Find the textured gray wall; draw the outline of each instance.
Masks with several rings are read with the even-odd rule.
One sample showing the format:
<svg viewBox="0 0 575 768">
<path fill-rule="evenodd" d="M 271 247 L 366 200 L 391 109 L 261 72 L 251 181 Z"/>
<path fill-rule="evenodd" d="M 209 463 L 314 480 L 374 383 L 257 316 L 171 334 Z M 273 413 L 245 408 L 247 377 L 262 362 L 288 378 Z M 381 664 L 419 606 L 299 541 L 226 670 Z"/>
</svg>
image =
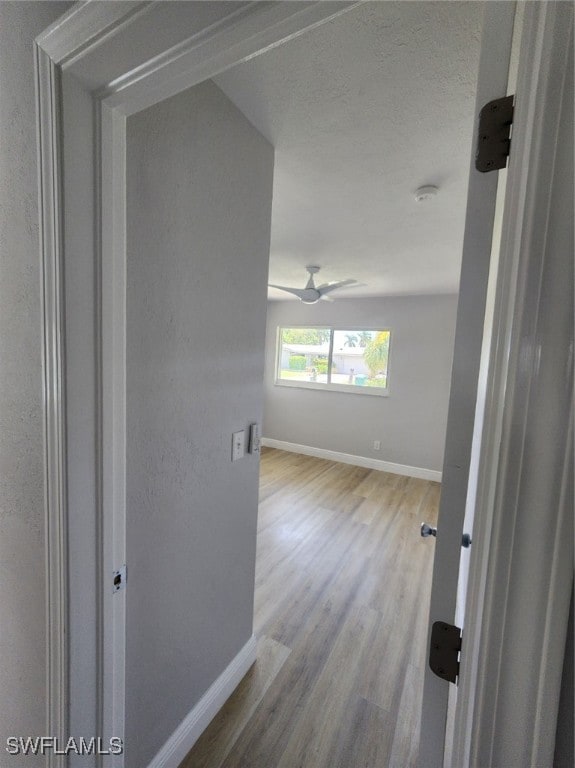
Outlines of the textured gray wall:
<svg viewBox="0 0 575 768">
<path fill-rule="evenodd" d="M 231 433 L 262 418 L 267 271 L 269 248 L 274 150 L 214 84 L 207 82 L 168 100 L 128 120 L 127 463 L 127 560 L 130 580 L 127 595 L 127 711 L 126 734 L 127 768 L 144 767 L 250 637 L 252 628 L 259 461 L 253 455 L 231 464 Z"/>
<path fill-rule="evenodd" d="M 336 298 L 334 302 L 307 306 L 297 301 L 269 302 L 267 326 L 264 431 L 265 437 L 433 470 L 442 468 L 457 302 L 457 295 L 359 299 Z M 275 386 L 275 351 L 277 326 L 333 324 L 344 327 L 388 328 L 392 331 L 389 364 L 389 397 L 381 397 Z M 381 440 L 381 451 L 373 450 L 373 440 Z"/>
<path fill-rule="evenodd" d="M 4 751 L 6 735 L 42 735 L 45 731 L 45 578 L 42 389 L 40 279 L 33 39 L 69 7 L 69 3 L 35 2 L 0 2 L 0 249 L 1 255 L 0 294 L 0 631 L 0 762 L 3 768 L 24 765 L 22 756 L 11 757 Z M 26 765 L 44 764 L 44 758 L 27 757 Z"/>
</svg>

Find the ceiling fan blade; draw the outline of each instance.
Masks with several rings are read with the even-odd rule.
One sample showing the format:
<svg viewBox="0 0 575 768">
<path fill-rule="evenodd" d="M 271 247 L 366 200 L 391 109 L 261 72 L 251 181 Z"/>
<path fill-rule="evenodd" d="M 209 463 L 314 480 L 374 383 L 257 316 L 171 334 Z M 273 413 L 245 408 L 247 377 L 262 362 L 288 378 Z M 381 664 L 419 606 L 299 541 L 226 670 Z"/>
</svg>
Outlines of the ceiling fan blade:
<svg viewBox="0 0 575 768">
<path fill-rule="evenodd" d="M 347 279 L 347 280 L 336 282 L 338 283 L 328 284 L 324 286 L 320 286 L 317 290 L 319 291 L 322 296 L 334 290 L 346 287 L 351 287 L 349 286 L 354 285 L 358 282 L 353 279 Z"/>
<path fill-rule="evenodd" d="M 326 295 L 334 290 L 358 283 L 355 279 L 351 279 L 330 283 L 323 284 L 318 288 L 315 287 L 314 280 L 314 275 L 319 271 L 319 267 L 313 267 L 311 266 L 306 268 L 309 274 L 309 278 L 306 285 L 303 289 L 296 288 L 274 284 L 268 284 L 268 287 L 278 289 L 291 294 L 300 299 L 303 303 L 310 304 L 316 303 L 320 298 L 329 301 L 333 300 Z"/>
<path fill-rule="evenodd" d="M 302 289 L 294 288 L 272 284 L 268 284 L 268 287 L 272 287 L 292 294 L 301 299 L 307 296 L 307 289 Z"/>
</svg>

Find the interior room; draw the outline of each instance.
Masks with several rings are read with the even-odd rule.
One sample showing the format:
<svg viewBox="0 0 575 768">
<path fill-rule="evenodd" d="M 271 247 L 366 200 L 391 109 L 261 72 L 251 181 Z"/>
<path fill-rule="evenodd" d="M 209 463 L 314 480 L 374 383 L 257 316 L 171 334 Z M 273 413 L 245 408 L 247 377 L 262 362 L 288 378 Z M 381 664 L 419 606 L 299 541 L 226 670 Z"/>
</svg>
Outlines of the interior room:
<svg viewBox="0 0 575 768">
<path fill-rule="evenodd" d="M 368 3 L 214 79 L 216 83 L 275 148 L 269 284 L 304 288 L 307 265 L 320 266 L 316 284 L 356 280 L 310 306 L 278 288 L 269 288 L 263 438 L 360 457 L 434 472 L 438 480 L 442 464 L 464 226 L 482 16 L 480 4 Z M 317 325 L 345 329 L 391 329 L 389 397 L 359 397 L 373 387 L 355 388 L 354 396 L 278 386 L 276 328 Z"/>
</svg>

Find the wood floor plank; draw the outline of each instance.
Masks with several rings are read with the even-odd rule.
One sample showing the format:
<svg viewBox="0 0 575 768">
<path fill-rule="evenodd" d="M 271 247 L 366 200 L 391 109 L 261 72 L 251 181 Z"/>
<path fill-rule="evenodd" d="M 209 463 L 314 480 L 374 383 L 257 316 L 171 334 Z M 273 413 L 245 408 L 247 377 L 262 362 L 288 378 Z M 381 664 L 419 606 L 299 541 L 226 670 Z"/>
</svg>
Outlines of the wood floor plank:
<svg viewBox="0 0 575 768">
<path fill-rule="evenodd" d="M 359 697 L 352 697 L 349 702 L 346 717 L 340 721 L 337 741 L 333 746 L 330 752 L 326 757 L 326 765 L 330 768 L 390 768 L 390 756 L 394 732 L 396 715 L 385 711 L 376 705 Z"/>
<path fill-rule="evenodd" d="M 297 726 L 310 693 L 314 688 L 333 647 L 343 624 L 351 608 L 351 600 L 331 599 L 315 605 L 309 616 L 307 616 L 302 634 L 306 638 L 305 644 L 299 643 L 286 662 L 250 721 L 237 741 L 234 749 L 224 764 L 225 768 L 240 768 L 262 766 L 274 767 L 278 765 L 287 747 L 292 733 Z"/>
<path fill-rule="evenodd" d="M 258 642 L 257 660 L 242 680 L 232 696 L 226 703 L 197 742 L 193 751 L 180 766 L 180 768 L 220 768 L 235 742 L 285 662 L 291 650 L 264 635 Z"/>
<path fill-rule="evenodd" d="M 418 533 L 421 521 L 436 523 L 440 484 L 267 448 L 262 451 L 254 619 L 254 629 L 259 639 L 257 662 L 179 768 L 415 768 L 418 761 L 419 723 L 426 651 L 427 619 L 434 548 L 432 540 L 422 540 Z"/>
<path fill-rule="evenodd" d="M 380 618 L 377 612 L 367 608 L 354 606 L 343 623 L 331 650 L 325 661 L 322 671 L 306 699 L 297 723 L 293 728 L 277 768 L 293 768 L 293 766 L 306 766 L 306 768 L 330 768 L 330 755 L 338 741 L 340 723 L 346 719 L 348 704 L 356 685 L 354 664 L 349 664 L 349 655 L 352 648 L 358 657 L 363 658 L 367 640 L 371 637 Z"/>
<path fill-rule="evenodd" d="M 380 503 L 374 500 L 369 499 L 362 496 L 360 502 L 354 510 L 352 519 L 356 522 L 360 522 L 369 525 L 373 522 L 381 507 Z M 353 496 L 358 496 L 354 492 Z"/>
<path fill-rule="evenodd" d="M 393 741 L 388 761 L 389 768 L 422 768 L 419 764 L 420 713 L 421 711 L 423 690 L 419 683 L 425 670 L 421 665 L 409 664 L 407 667 L 402 694 L 399 704 L 399 711 L 402 715 L 397 721 L 393 736 Z"/>
</svg>

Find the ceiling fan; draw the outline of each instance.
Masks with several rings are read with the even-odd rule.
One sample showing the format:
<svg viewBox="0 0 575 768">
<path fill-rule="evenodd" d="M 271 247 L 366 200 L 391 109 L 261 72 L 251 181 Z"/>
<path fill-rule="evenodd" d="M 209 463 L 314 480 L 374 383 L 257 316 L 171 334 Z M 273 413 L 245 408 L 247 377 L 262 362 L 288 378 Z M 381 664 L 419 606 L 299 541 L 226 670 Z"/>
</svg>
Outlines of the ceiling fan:
<svg viewBox="0 0 575 768">
<path fill-rule="evenodd" d="M 328 294 L 335 290 L 349 286 L 358 283 L 353 279 L 349 279 L 337 282 L 326 283 L 316 287 L 314 281 L 314 275 L 320 271 L 320 266 L 306 266 L 306 269 L 309 274 L 309 278 L 305 288 L 301 289 L 271 284 L 268 286 L 288 292 L 298 297 L 304 304 L 315 304 L 321 299 L 331 300 Z"/>
</svg>

